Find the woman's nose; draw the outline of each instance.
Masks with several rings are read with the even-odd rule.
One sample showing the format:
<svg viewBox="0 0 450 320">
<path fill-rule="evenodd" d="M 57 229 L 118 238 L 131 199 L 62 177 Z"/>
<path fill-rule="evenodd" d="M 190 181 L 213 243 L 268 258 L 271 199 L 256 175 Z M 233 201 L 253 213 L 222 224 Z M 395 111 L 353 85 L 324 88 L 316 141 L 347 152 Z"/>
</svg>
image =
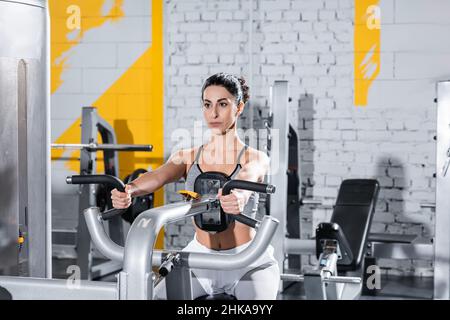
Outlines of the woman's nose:
<svg viewBox="0 0 450 320">
<path fill-rule="evenodd" d="M 212 109 L 212 116 L 215 118 L 217 118 L 219 114 L 218 113 L 218 109 L 215 105 Z"/>
</svg>

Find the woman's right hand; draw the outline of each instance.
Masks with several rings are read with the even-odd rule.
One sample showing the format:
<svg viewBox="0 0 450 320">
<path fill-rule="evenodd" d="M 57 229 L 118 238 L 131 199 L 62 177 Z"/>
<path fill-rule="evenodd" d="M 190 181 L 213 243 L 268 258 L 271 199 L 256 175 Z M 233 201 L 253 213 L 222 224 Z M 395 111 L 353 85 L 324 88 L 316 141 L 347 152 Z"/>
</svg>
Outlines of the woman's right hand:
<svg viewBox="0 0 450 320">
<path fill-rule="evenodd" d="M 111 196 L 113 207 L 117 209 L 124 209 L 128 208 L 131 204 L 132 201 L 131 196 L 131 186 L 127 184 L 125 188 L 125 192 L 121 192 L 114 188 L 111 192 Z"/>
</svg>

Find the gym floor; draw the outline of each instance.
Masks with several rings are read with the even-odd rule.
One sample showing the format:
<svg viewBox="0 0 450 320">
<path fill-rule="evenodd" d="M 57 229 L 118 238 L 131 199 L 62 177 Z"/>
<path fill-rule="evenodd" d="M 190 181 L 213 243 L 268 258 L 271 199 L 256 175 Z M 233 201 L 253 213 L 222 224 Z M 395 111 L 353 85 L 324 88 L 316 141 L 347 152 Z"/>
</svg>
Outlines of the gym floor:
<svg viewBox="0 0 450 320">
<path fill-rule="evenodd" d="M 433 277 L 411 277 L 388 275 L 381 276 L 381 289 L 374 295 L 364 295 L 360 297 L 360 300 L 427 300 L 432 299 L 433 291 Z M 305 293 L 303 283 L 299 282 L 288 284 L 284 291 L 278 295 L 277 300 L 301 300 L 305 299 Z M 63 279 L 67 278 L 66 270 L 69 265 L 76 265 L 76 259 L 53 259 L 53 278 Z M 103 281 L 116 281 L 115 275 L 111 274 L 96 280 Z M 98 263 L 102 261 L 96 259 L 93 263 Z"/>
<path fill-rule="evenodd" d="M 371 296 L 365 295 L 360 297 L 360 300 L 427 300 L 432 299 L 433 291 L 433 279 L 430 277 L 413 277 L 391 276 L 381 276 L 381 288 L 375 295 Z M 283 300 L 297 300 L 306 298 L 302 283 L 293 283 L 284 290 L 284 292 L 279 294 L 278 299 Z"/>
</svg>

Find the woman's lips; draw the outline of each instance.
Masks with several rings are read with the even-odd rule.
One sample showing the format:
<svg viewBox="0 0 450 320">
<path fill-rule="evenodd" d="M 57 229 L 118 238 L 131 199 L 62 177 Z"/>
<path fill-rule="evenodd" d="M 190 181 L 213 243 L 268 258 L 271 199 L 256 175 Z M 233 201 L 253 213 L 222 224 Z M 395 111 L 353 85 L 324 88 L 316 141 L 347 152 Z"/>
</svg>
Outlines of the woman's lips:
<svg viewBox="0 0 450 320">
<path fill-rule="evenodd" d="M 216 127 L 221 125 L 221 123 L 219 122 L 212 122 L 211 121 L 210 126 Z"/>
</svg>

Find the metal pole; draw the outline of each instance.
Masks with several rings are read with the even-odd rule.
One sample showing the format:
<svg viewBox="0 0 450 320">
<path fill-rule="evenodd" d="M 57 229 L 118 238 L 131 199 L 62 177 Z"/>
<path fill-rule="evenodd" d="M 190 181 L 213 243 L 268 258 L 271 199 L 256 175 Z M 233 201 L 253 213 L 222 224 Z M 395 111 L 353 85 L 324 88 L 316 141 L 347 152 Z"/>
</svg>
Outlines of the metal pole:
<svg viewBox="0 0 450 320">
<path fill-rule="evenodd" d="M 249 0 L 249 42 L 248 40 L 249 48 L 249 75 L 248 77 L 250 90 L 254 90 L 253 81 L 253 26 L 253 0 Z M 249 105 L 249 113 L 248 111 L 249 119 L 248 123 L 250 129 L 253 129 L 254 125 L 253 126 L 254 114 L 254 110 L 250 100 Z"/>
<path fill-rule="evenodd" d="M 45 255 L 46 263 L 46 278 L 52 278 L 52 209 L 51 205 L 52 201 L 51 194 L 51 150 L 50 146 L 51 142 L 51 128 L 50 93 L 51 89 L 50 72 L 51 59 L 50 38 L 50 21 L 49 8 L 45 5 L 45 14 L 46 18 L 45 29 L 46 34 L 45 59 L 45 71 L 47 75 L 45 84 L 46 88 L 46 104 L 45 108 L 46 112 L 46 213 L 45 217 L 46 249 Z"/>
<path fill-rule="evenodd" d="M 81 144 L 58 144 L 54 143 L 50 145 L 54 149 L 66 149 L 79 150 L 81 149 L 91 151 L 102 151 L 106 150 L 117 151 L 125 151 L 134 152 L 139 151 L 148 152 L 152 151 L 152 145 L 144 145 L 140 144 L 136 145 L 132 144 L 99 144 L 95 143 Z"/>
<path fill-rule="evenodd" d="M 450 227 L 450 216 L 449 212 L 450 204 L 450 173 L 448 170 L 450 163 L 450 81 L 444 81 L 437 84 L 437 94 L 438 98 L 437 113 L 437 134 L 436 157 L 436 196 L 435 229 L 435 239 L 434 243 L 435 247 L 434 290 L 434 299 L 450 299 L 450 235 L 449 231 Z"/>
<path fill-rule="evenodd" d="M 286 231 L 287 189 L 288 146 L 288 130 L 289 126 L 288 117 L 288 81 L 275 81 L 271 91 L 271 111 L 273 118 L 271 132 L 270 131 L 271 142 L 270 159 L 271 163 L 269 179 L 271 184 L 277 186 L 277 192 L 270 196 L 270 215 L 274 217 L 279 221 L 280 225 L 274 237 L 273 242 L 275 258 L 278 262 L 281 273 L 284 269 L 285 251 L 284 247 Z M 283 287 L 282 282 L 280 282 L 280 291 Z"/>
<path fill-rule="evenodd" d="M 353 277 L 335 276 L 331 276 L 327 278 L 322 278 L 321 282 L 326 283 L 343 283 L 360 284 L 362 280 L 360 277 Z M 281 280 L 291 281 L 298 282 L 302 282 L 306 279 L 304 275 L 290 274 L 281 274 L 280 276 Z"/>
</svg>

